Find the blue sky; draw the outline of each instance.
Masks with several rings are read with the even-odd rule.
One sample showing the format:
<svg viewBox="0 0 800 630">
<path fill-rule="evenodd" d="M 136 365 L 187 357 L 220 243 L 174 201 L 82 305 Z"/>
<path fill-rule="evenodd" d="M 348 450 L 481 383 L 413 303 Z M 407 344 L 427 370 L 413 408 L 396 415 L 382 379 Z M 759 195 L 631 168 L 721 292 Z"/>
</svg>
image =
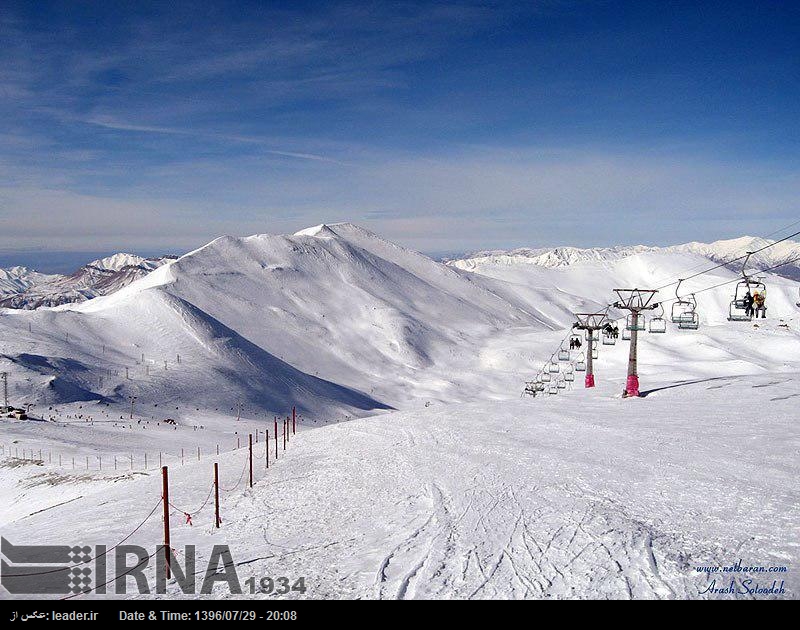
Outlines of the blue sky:
<svg viewBox="0 0 800 630">
<path fill-rule="evenodd" d="M 767 233 L 797 219 L 799 198 L 800 6 L 794 3 L 545 1 L 521 3 L 91 2 L 5 2 L 0 14 L 0 251 L 183 251 L 223 234 L 293 231 L 322 222 L 352 221 L 424 252 L 450 252 L 499 247 L 559 245 L 663 244 Z"/>
</svg>

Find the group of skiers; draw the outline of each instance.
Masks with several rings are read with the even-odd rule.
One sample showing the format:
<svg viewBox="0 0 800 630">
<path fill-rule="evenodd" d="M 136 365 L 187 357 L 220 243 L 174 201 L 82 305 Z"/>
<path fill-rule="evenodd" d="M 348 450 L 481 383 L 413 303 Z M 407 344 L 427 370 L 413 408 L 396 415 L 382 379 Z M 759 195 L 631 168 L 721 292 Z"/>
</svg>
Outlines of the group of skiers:
<svg viewBox="0 0 800 630">
<path fill-rule="evenodd" d="M 759 292 L 757 289 L 752 295 L 749 290 L 748 290 L 744 297 L 745 315 L 757 318 L 760 311 L 762 319 L 766 317 L 765 292 Z"/>
<path fill-rule="evenodd" d="M 610 338 L 617 339 L 619 336 L 619 330 L 616 324 L 607 323 L 603 329 L 603 333 Z"/>
<path fill-rule="evenodd" d="M 582 347 L 582 343 L 579 337 L 571 337 L 569 342 L 569 346 L 570 350 L 576 350 L 581 348 Z"/>
</svg>

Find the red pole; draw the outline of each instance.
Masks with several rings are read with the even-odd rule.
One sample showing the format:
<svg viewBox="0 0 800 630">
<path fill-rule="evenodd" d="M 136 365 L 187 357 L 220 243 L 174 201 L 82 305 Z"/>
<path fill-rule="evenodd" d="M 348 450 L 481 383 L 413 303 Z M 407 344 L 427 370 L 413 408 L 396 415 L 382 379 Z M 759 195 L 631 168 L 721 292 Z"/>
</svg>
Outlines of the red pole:
<svg viewBox="0 0 800 630">
<path fill-rule="evenodd" d="M 252 489 L 253 486 L 253 438 L 252 434 L 249 434 L 249 484 Z"/>
<path fill-rule="evenodd" d="M 593 370 L 593 357 L 594 341 L 593 329 L 589 328 L 587 342 L 586 363 L 585 388 L 591 388 L 595 387 L 595 382 Z"/>
<path fill-rule="evenodd" d="M 638 365 L 637 358 L 638 336 L 639 318 L 640 316 L 639 311 L 631 310 L 632 315 L 631 319 L 632 325 L 629 353 L 629 357 L 628 370 L 624 397 L 639 397 L 639 392 Z"/>
<path fill-rule="evenodd" d="M 292 433 L 295 434 L 296 432 L 296 408 L 294 405 L 292 408 Z"/>
<path fill-rule="evenodd" d="M 219 506 L 219 492 L 218 469 L 218 463 L 214 462 L 214 476 L 215 498 L 215 523 L 217 529 L 220 525 Z"/>
<path fill-rule="evenodd" d="M 168 484 L 168 470 L 167 466 L 162 466 L 162 488 L 164 531 L 164 547 L 166 574 L 167 579 L 171 578 L 170 559 L 171 555 L 170 538 L 169 509 Z"/>
</svg>

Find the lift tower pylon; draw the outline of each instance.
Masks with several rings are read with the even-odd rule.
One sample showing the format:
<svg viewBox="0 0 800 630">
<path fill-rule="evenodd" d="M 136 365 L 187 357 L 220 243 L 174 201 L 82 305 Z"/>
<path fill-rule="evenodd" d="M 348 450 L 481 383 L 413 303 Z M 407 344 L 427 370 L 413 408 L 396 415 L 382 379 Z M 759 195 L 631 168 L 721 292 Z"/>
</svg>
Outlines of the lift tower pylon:
<svg viewBox="0 0 800 630">
<path fill-rule="evenodd" d="M 595 313 L 574 313 L 577 321 L 573 325 L 573 329 L 582 330 L 586 331 L 587 348 L 586 357 L 585 388 L 590 388 L 595 386 L 593 367 L 593 353 L 595 340 L 594 332 L 602 329 L 608 324 L 607 311 Z"/>
<path fill-rule="evenodd" d="M 644 326 L 640 324 L 641 311 L 656 309 L 660 304 L 651 302 L 658 291 L 656 290 L 633 288 L 635 289 L 613 289 L 620 299 L 613 306 L 618 309 L 630 311 L 630 315 L 626 322 L 626 327 L 631 334 L 627 376 L 625 389 L 622 397 L 639 397 L 638 365 L 637 361 L 638 341 L 638 330 L 644 330 Z"/>
</svg>

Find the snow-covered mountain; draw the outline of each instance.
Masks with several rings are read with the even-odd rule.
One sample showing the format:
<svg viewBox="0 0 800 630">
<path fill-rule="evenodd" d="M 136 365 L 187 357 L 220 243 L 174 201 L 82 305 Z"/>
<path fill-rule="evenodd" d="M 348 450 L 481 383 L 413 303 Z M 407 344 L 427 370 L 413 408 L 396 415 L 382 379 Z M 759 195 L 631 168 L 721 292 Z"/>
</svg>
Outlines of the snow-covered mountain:
<svg viewBox="0 0 800 630">
<path fill-rule="evenodd" d="M 797 424 L 795 411 L 800 367 L 800 313 L 797 281 L 767 273 L 769 318 L 755 322 L 727 322 L 726 315 L 739 270 L 721 268 L 688 281 L 681 290 L 698 292 L 701 328 L 640 335 L 638 368 L 645 397 L 622 400 L 629 345 L 602 346 L 595 367 L 596 389 L 566 388 L 557 396 L 520 399 L 521 388 L 561 344 L 577 311 L 596 309 L 612 300 L 615 286 L 657 286 L 709 266 L 722 250 L 702 251 L 699 245 L 598 255 L 560 265 L 484 260 L 470 266 L 441 264 L 351 224 L 332 224 L 287 235 L 224 236 L 105 295 L 80 303 L 33 310 L 0 309 L 0 371 L 8 373 L 10 403 L 48 422 L 0 419 L 0 436 L 9 465 L 0 466 L 0 534 L 13 541 L 97 543 L 123 539 L 148 546 L 160 540 L 161 519 L 145 517 L 162 492 L 157 467 L 169 465 L 173 545 L 194 544 L 203 559 L 223 535 L 236 554 L 240 579 L 277 574 L 308 576 L 309 596 L 363 598 L 593 597 L 708 598 L 709 576 L 696 568 L 741 564 L 792 565 L 798 562 Z M 273 416 L 289 414 L 293 405 L 299 413 L 298 434 L 265 467 L 265 429 L 276 450 Z M 210 528 L 214 504 L 208 502 L 212 463 L 219 464 L 223 526 Z M 256 436 L 255 487 L 246 483 L 248 434 Z M 779 576 L 794 597 L 800 582 L 791 572 Z M 181 597 L 172 582 L 167 596 Z"/>
<path fill-rule="evenodd" d="M 594 310 L 610 302 L 616 286 L 657 286 L 710 263 L 705 255 L 678 250 L 654 250 L 554 267 L 479 261 L 470 273 L 456 264 L 446 265 L 387 241 L 353 224 L 320 225 L 291 235 L 225 236 L 158 268 L 110 294 L 79 303 L 27 312 L 6 311 L 0 322 L 7 359 L 26 376 L 43 385 L 42 400 L 106 398 L 121 401 L 132 395 L 145 400 L 192 400 L 215 407 L 243 402 L 270 411 L 297 405 L 307 410 L 359 413 L 384 406 L 403 407 L 427 401 L 466 401 L 506 395 L 545 360 L 577 311 Z M 725 345 L 734 331 L 726 321 L 732 286 L 728 284 L 700 296 L 701 335 L 719 326 L 711 346 Z M 797 284 L 770 275 L 770 325 L 796 314 Z M 755 347 L 739 344 L 729 356 L 733 373 L 760 369 L 771 361 L 763 343 Z M 736 272 L 722 268 L 688 282 L 681 290 L 692 291 L 736 279 Z M 86 275 L 116 278 L 133 266 L 119 260 L 117 271 L 97 271 L 102 265 L 89 265 Z M 667 340 L 666 344 L 685 343 L 689 334 Z M 703 365 L 695 366 L 692 373 L 705 373 Z"/>
<path fill-rule="evenodd" d="M 746 252 L 758 250 L 776 241 L 757 237 L 746 236 L 738 238 L 722 240 L 711 243 L 694 242 L 666 247 L 646 246 L 642 245 L 592 248 L 561 247 L 532 249 L 522 248 L 511 250 L 489 250 L 472 253 L 461 258 L 446 261 L 449 265 L 466 270 L 480 269 L 482 265 L 515 265 L 528 264 L 548 268 L 557 268 L 587 262 L 610 262 L 646 253 L 674 253 L 699 255 L 715 263 L 724 263 L 740 257 Z M 789 240 L 782 242 L 752 256 L 748 264 L 748 269 L 757 269 L 771 267 L 785 261 L 800 258 L 800 243 Z M 800 280 L 800 260 L 776 270 L 776 275 Z M 738 261 L 730 264 L 732 269 L 739 270 L 743 261 Z"/>
<path fill-rule="evenodd" d="M 162 265 L 174 260 L 175 256 L 166 256 L 154 258 L 143 258 L 134 254 L 119 253 L 108 257 L 90 262 L 70 275 L 55 275 L 43 274 L 20 267 L 0 270 L 0 307 L 23 309 L 31 309 L 56 306 L 63 304 L 81 302 L 98 296 L 112 293 L 140 278 Z"/>
<path fill-rule="evenodd" d="M 23 293 L 35 285 L 50 282 L 58 278 L 59 276 L 40 273 L 22 266 L 16 266 L 10 268 L 0 269 L 0 298 L 10 295 Z"/>
</svg>

